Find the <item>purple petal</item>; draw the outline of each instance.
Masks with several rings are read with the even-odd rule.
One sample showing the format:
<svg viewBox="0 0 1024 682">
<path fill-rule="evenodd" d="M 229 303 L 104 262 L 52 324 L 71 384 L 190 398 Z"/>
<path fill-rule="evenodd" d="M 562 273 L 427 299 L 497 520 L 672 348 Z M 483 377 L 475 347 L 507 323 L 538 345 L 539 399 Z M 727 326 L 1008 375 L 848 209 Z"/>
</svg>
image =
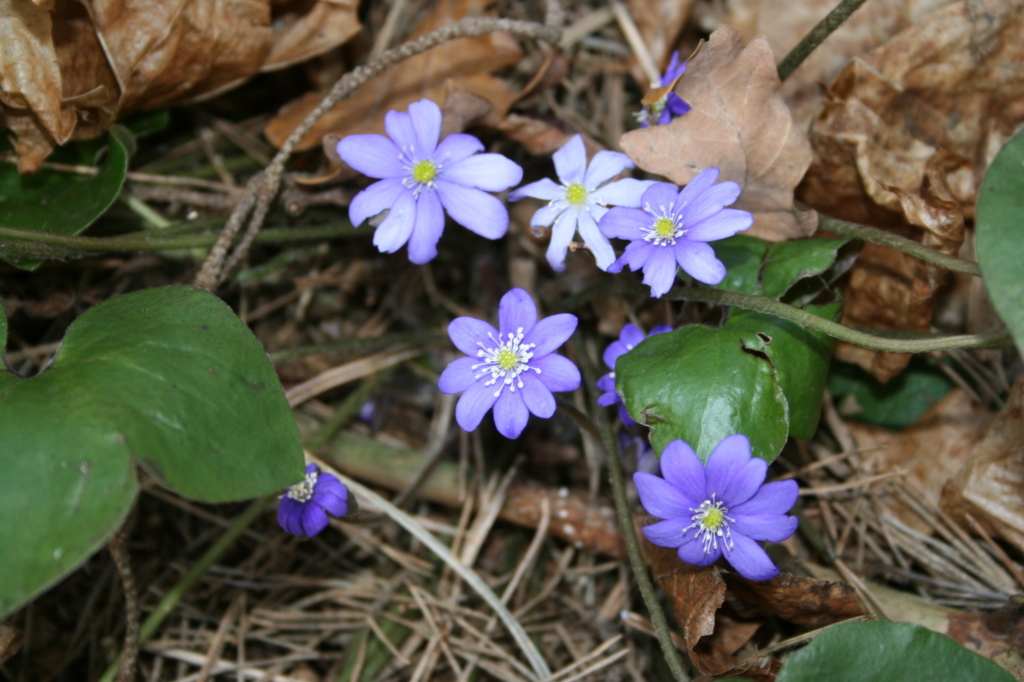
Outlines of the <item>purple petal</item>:
<svg viewBox="0 0 1024 682">
<path fill-rule="evenodd" d="M 308 463 L 305 470 L 306 476 L 318 470 L 317 464 L 313 463 Z"/>
<path fill-rule="evenodd" d="M 552 155 L 558 178 L 563 184 L 582 183 L 585 174 L 587 162 L 585 146 L 581 136 L 577 134 Z"/>
<path fill-rule="evenodd" d="M 707 189 L 688 203 L 684 212 L 684 217 L 687 224 L 695 225 L 706 219 L 735 202 L 741 191 L 739 185 L 734 182 L 723 182 Z"/>
<path fill-rule="evenodd" d="M 324 509 L 314 504 L 308 503 L 303 506 L 300 521 L 303 533 L 306 537 L 312 537 L 318 534 L 326 528 L 329 523 L 329 518 L 327 513 Z"/>
<path fill-rule="evenodd" d="M 633 161 L 625 154 L 617 152 L 601 150 L 592 159 L 584 177 L 583 184 L 588 188 L 595 188 L 611 179 L 625 170 L 635 168 Z"/>
<path fill-rule="evenodd" d="M 435 186 L 442 204 L 449 215 L 459 224 L 488 239 L 498 239 L 506 234 L 508 226 L 508 213 L 503 203 L 495 197 L 480 190 L 463 186 L 437 179 Z"/>
<path fill-rule="evenodd" d="M 651 296 L 657 299 L 670 290 L 676 279 L 676 260 L 673 248 L 661 247 L 652 247 L 653 249 L 643 268 L 644 272 L 643 283 L 651 287 Z"/>
<path fill-rule="evenodd" d="M 687 206 L 692 203 L 704 192 L 713 186 L 717 180 L 720 172 L 718 168 L 711 167 L 703 170 L 699 173 L 680 191 L 679 200 L 683 206 Z"/>
<path fill-rule="evenodd" d="M 730 515 L 736 520 L 729 525 L 733 531 L 741 534 L 753 540 L 762 541 L 782 542 L 792 536 L 798 528 L 798 519 L 794 516 L 790 516 L 774 514 L 768 515 L 738 515 L 730 509 Z"/>
<path fill-rule="evenodd" d="M 610 370 L 614 371 L 615 367 L 615 363 L 619 357 L 629 351 L 625 343 L 619 340 L 610 343 L 605 350 L 602 356 L 604 363 Z"/>
<path fill-rule="evenodd" d="M 740 505 L 750 499 L 757 491 L 763 483 L 767 471 L 768 463 L 761 458 L 753 457 L 737 469 L 732 479 L 724 490 L 719 490 L 719 499 L 729 508 Z"/>
<path fill-rule="evenodd" d="M 328 473 L 321 473 L 309 503 L 318 505 L 330 514 L 336 517 L 344 517 L 348 511 L 348 490 L 337 478 Z"/>
<path fill-rule="evenodd" d="M 641 207 L 641 199 L 644 193 L 654 182 L 646 180 L 639 180 L 631 178 L 626 178 L 608 184 L 590 193 L 590 197 L 593 201 L 610 206 L 619 206 L 637 208 Z"/>
<path fill-rule="evenodd" d="M 706 495 L 709 499 L 715 493 L 720 500 L 733 478 L 751 458 L 750 440 L 743 434 L 734 434 L 723 439 L 718 443 L 708 457 L 705 467 L 706 485 Z"/>
<path fill-rule="evenodd" d="M 615 377 L 613 372 L 609 372 L 598 379 L 595 385 L 600 390 L 606 392 L 610 392 L 614 394 L 615 390 Z M 614 402 L 618 402 L 618 397 L 616 394 L 616 400 L 608 404 L 614 404 Z"/>
<path fill-rule="evenodd" d="M 498 344 L 498 331 L 487 322 L 471 317 L 460 317 L 453 320 L 449 325 L 447 329 L 448 334 L 456 348 L 467 355 L 476 358 L 478 350 L 496 348 Z"/>
<path fill-rule="evenodd" d="M 535 228 L 539 226 L 550 227 L 555 220 L 563 213 L 566 212 L 565 206 L 557 203 L 550 203 L 535 211 L 530 223 L 532 229 L 534 227 L 534 234 L 539 233 Z"/>
<path fill-rule="evenodd" d="M 455 164 L 485 149 L 484 145 L 474 136 L 461 133 L 457 133 L 445 137 L 438 145 L 433 155 L 433 159 L 443 167 Z"/>
<path fill-rule="evenodd" d="M 386 217 L 377 228 L 374 234 L 373 243 L 383 253 L 393 253 L 403 246 L 409 239 L 412 233 L 415 222 L 416 212 L 416 200 L 412 190 L 406 189 L 398 197 Z"/>
<path fill-rule="evenodd" d="M 581 376 L 577 367 L 568 359 L 559 355 L 552 354 L 531 361 L 530 365 L 542 371 L 537 376 L 551 392 L 561 392 L 572 391 L 579 387 L 581 380 Z"/>
<path fill-rule="evenodd" d="M 693 514 L 692 510 L 698 508 L 701 501 L 690 498 L 680 489 L 672 485 L 663 479 L 649 474 L 638 472 L 633 475 L 633 480 L 638 492 L 642 506 L 651 515 L 662 519 L 683 518 L 689 519 Z"/>
<path fill-rule="evenodd" d="M 621 400 L 620 396 L 613 390 L 606 392 L 599 396 L 596 402 L 600 406 L 605 407 L 620 404 Z"/>
<path fill-rule="evenodd" d="M 646 190 L 642 196 L 641 205 L 645 208 L 659 215 L 663 214 L 661 208 L 667 210 L 670 205 L 674 204 L 678 208 L 680 203 L 679 199 L 680 189 L 675 185 L 670 183 L 660 182 L 655 182 Z"/>
<path fill-rule="evenodd" d="M 540 321 L 528 331 L 524 338 L 525 343 L 536 344 L 531 350 L 535 358 L 545 356 L 553 352 L 569 339 L 578 325 L 578 319 L 575 315 L 568 313 L 562 313 L 547 317 Z"/>
<path fill-rule="evenodd" d="M 281 498 L 278 513 L 278 524 L 287 532 L 294 535 L 303 536 L 301 521 L 301 516 L 303 509 L 303 504 L 286 496 Z"/>
<path fill-rule="evenodd" d="M 633 241 L 642 240 L 645 234 L 644 229 L 650 227 L 653 221 L 652 216 L 641 209 L 622 207 L 616 207 L 609 210 L 600 220 L 599 227 L 602 233 L 609 238 L 627 239 Z"/>
<path fill-rule="evenodd" d="M 473 431 L 478 427 L 482 419 L 495 403 L 498 398 L 495 394 L 498 389 L 497 385 L 488 385 L 482 380 L 473 383 L 461 396 L 456 406 L 455 414 L 457 423 L 466 431 Z"/>
<path fill-rule="evenodd" d="M 419 148 L 419 142 L 411 120 L 407 113 L 391 110 L 385 114 L 384 124 L 387 134 L 398 148 L 415 161 L 423 160 L 426 156 Z"/>
<path fill-rule="evenodd" d="M 672 113 L 671 109 L 667 105 L 667 98 L 666 101 L 666 106 L 663 107 L 659 115 L 657 122 L 658 125 L 665 125 L 671 122 L 672 118 Z"/>
<path fill-rule="evenodd" d="M 435 191 L 428 190 L 422 191 L 416 203 L 416 215 L 414 228 L 409 240 L 408 252 L 410 261 L 415 264 L 424 264 L 433 259 L 437 254 L 437 244 L 443 232 L 445 221 L 444 213 L 440 201 Z"/>
<path fill-rule="evenodd" d="M 529 413 L 521 395 L 517 391 L 512 393 L 507 386 L 498 398 L 494 406 L 494 422 L 500 434 L 511 440 L 519 437 L 527 424 Z"/>
<path fill-rule="evenodd" d="M 618 414 L 623 424 L 623 426 L 628 427 L 635 425 L 637 423 L 631 416 L 626 408 L 624 404 L 620 404 L 618 410 Z"/>
<path fill-rule="evenodd" d="M 712 546 L 708 552 L 704 552 L 703 542 L 696 535 L 696 527 L 687 532 L 684 537 L 684 541 L 677 550 L 677 554 L 681 560 L 692 565 L 703 566 L 707 566 L 713 564 L 722 556 L 723 542 L 722 538 L 718 538 L 718 547 Z"/>
<path fill-rule="evenodd" d="M 658 334 L 667 333 L 673 331 L 673 328 L 669 325 L 656 325 L 647 336 L 653 336 Z"/>
<path fill-rule="evenodd" d="M 647 337 L 641 329 L 631 323 L 627 323 L 620 332 L 619 338 L 627 351 L 632 350 Z"/>
<path fill-rule="evenodd" d="M 394 143 L 385 136 L 377 134 L 348 135 L 337 143 L 337 151 L 342 160 L 355 170 L 372 178 L 389 178 L 402 177 L 407 173 L 400 160 L 401 153 Z"/>
<path fill-rule="evenodd" d="M 523 172 L 520 166 L 501 154 L 477 154 L 442 169 L 439 175 L 439 179 L 468 187 L 473 187 L 483 190 L 496 192 L 505 190 L 521 181 Z"/>
<path fill-rule="evenodd" d="M 354 227 L 360 227 L 365 220 L 393 207 L 401 193 L 406 191 L 401 178 L 389 178 L 372 184 L 355 196 L 349 206 L 349 218 Z"/>
<path fill-rule="evenodd" d="M 537 323 L 537 310 L 532 298 L 525 290 L 517 287 L 508 291 L 502 298 L 499 305 L 499 330 L 504 341 L 511 334 L 517 334 L 520 329 L 525 333 L 524 342 L 528 342 L 529 333 Z"/>
<path fill-rule="evenodd" d="M 617 263 L 621 261 L 627 263 L 632 271 L 638 271 L 643 268 L 654 253 L 658 248 L 649 243 L 642 240 L 637 240 L 628 244 L 622 256 L 618 259 Z M 613 272 L 611 265 L 608 272 Z"/>
<path fill-rule="evenodd" d="M 674 50 L 669 64 L 665 72 L 661 85 L 664 86 L 668 85 L 674 80 L 685 72 L 687 65 L 686 60 L 679 64 L 679 52 Z"/>
<path fill-rule="evenodd" d="M 724 279 L 726 272 L 724 264 L 716 258 L 713 248 L 706 243 L 682 239 L 677 242 L 674 248 L 665 250 L 674 254 L 673 265 L 677 263 L 693 278 L 706 284 L 716 285 Z"/>
<path fill-rule="evenodd" d="M 683 530 L 692 523 L 688 517 L 678 517 L 665 520 L 646 526 L 641 529 L 644 536 L 653 544 L 660 547 L 677 548 L 687 540 Z"/>
<path fill-rule="evenodd" d="M 441 392 L 447 394 L 457 394 L 466 390 L 474 383 L 477 371 L 472 367 L 480 362 L 479 358 L 466 356 L 457 359 L 448 365 L 442 373 L 438 381 L 438 387 Z"/>
<path fill-rule="evenodd" d="M 682 116 L 689 112 L 692 108 L 689 104 L 675 93 L 670 91 L 667 98 L 665 110 L 669 111 L 673 117 L 677 117 Z"/>
<path fill-rule="evenodd" d="M 417 102 L 411 103 L 408 108 L 409 115 L 416 137 L 419 150 L 424 157 L 432 155 L 436 149 L 440 133 L 442 114 L 437 104 L 427 98 Z"/>
<path fill-rule="evenodd" d="M 527 371 L 519 377 L 523 380 L 523 387 L 517 389 L 521 394 L 523 402 L 530 413 L 542 418 L 549 418 L 555 413 L 556 403 L 551 391 L 546 387 L 540 378 L 531 372 Z"/>
<path fill-rule="evenodd" d="M 770 579 L 778 575 L 779 570 L 772 562 L 764 550 L 753 540 L 739 533 L 733 533 L 732 538 L 734 544 L 733 549 L 725 554 L 727 560 L 738 573 L 749 580 L 761 581 Z"/>
<path fill-rule="evenodd" d="M 603 235 L 592 215 L 586 211 L 579 211 L 577 227 L 583 240 L 594 256 L 599 269 L 606 271 L 608 267 L 615 259 L 615 253 L 607 237 Z"/>
<path fill-rule="evenodd" d="M 730 515 L 748 517 L 763 515 L 774 515 L 783 514 L 791 509 L 797 500 L 799 492 L 799 487 L 796 481 L 792 480 L 770 482 L 763 485 L 751 499 L 730 509 Z"/>
<path fill-rule="evenodd" d="M 507 198 L 510 201 L 517 201 L 523 198 L 530 197 L 548 201 L 553 201 L 564 197 L 565 190 L 549 178 L 545 178 L 538 181 L 525 185 L 510 192 Z"/>
<path fill-rule="evenodd" d="M 675 440 L 668 444 L 664 449 L 661 456 L 662 473 L 669 483 L 682 491 L 687 497 L 700 503 L 706 499 L 706 489 L 704 465 L 689 444 L 682 440 Z"/>
<path fill-rule="evenodd" d="M 552 228 L 550 240 L 546 255 L 548 262 L 554 270 L 560 272 L 565 269 L 565 260 L 569 244 L 575 235 L 578 215 L 579 212 L 570 208 L 560 215 Z"/>
<path fill-rule="evenodd" d="M 734 209 L 723 209 L 697 224 L 688 226 L 686 230 L 686 239 L 704 242 L 708 242 L 726 238 L 749 228 L 753 223 L 753 216 L 750 212 Z"/>
</svg>

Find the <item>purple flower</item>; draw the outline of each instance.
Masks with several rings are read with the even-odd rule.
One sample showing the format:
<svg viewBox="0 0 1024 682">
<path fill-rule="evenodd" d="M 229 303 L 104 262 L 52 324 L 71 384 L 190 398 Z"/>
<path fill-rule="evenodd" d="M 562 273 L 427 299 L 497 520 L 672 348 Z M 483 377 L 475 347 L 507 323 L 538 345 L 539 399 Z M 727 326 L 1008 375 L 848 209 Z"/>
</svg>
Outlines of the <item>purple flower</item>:
<svg viewBox="0 0 1024 682">
<path fill-rule="evenodd" d="M 649 334 L 645 335 L 641 329 L 631 323 L 627 323 L 620 332 L 619 340 L 611 342 L 605 350 L 603 356 L 604 363 L 611 371 L 600 378 L 596 384 L 597 388 L 605 392 L 598 398 L 597 403 L 603 406 L 608 406 L 619 404 L 618 413 L 624 426 L 631 426 L 636 423 L 629 414 L 615 389 L 615 364 L 618 357 L 630 351 L 648 336 L 673 331 L 669 325 L 659 325 L 654 327 Z"/>
<path fill-rule="evenodd" d="M 765 460 L 751 457 L 750 443 L 746 436 L 737 434 L 725 438 L 715 447 L 704 466 L 692 448 L 682 440 L 673 441 L 664 450 L 661 457 L 662 478 L 638 472 L 633 477 L 642 505 L 648 513 L 664 520 L 641 529 L 648 540 L 657 546 L 677 548 L 678 557 L 685 562 L 700 566 L 710 565 L 723 556 L 744 577 L 751 580 L 768 580 L 779 572 L 757 541 L 781 542 L 794 534 L 798 524 L 797 517 L 784 515 L 795 504 L 798 494 L 798 485 L 793 479 L 763 484 L 768 465 Z"/>
<path fill-rule="evenodd" d="M 449 336 L 456 347 L 469 356 L 457 359 L 446 368 L 439 379 L 439 390 L 448 394 L 464 392 L 456 407 L 456 420 L 466 432 L 476 429 L 486 412 L 494 406 L 494 420 L 499 432 L 509 438 L 517 438 L 525 427 L 530 413 L 542 418 L 550 418 L 555 410 L 554 392 L 575 390 L 581 383 L 580 373 L 570 360 L 552 353 L 571 336 L 577 325 L 577 318 L 570 314 L 560 314 L 538 321 L 536 308 L 528 293 L 521 288 L 514 288 L 503 296 L 499 306 L 499 331 L 487 323 L 471 317 L 457 317 L 448 327 Z"/>
<path fill-rule="evenodd" d="M 621 431 L 618 435 L 620 450 L 624 456 L 631 448 L 635 448 L 636 458 L 636 471 L 656 475 L 660 474 L 660 461 L 646 437 L 640 436 L 633 437 Z"/>
<path fill-rule="evenodd" d="M 390 111 L 385 116 L 386 137 L 378 134 L 351 135 L 341 140 L 337 147 L 340 157 L 354 169 L 370 177 L 383 179 L 356 195 L 349 207 L 350 221 L 357 227 L 367 219 L 388 209 L 387 217 L 377 226 L 373 242 L 382 253 L 393 253 L 408 242 L 410 261 L 419 264 L 426 263 L 437 255 L 436 245 L 443 231 L 446 211 L 456 222 L 486 238 L 496 239 L 505 235 L 508 225 L 508 211 L 499 199 L 487 193 L 504 190 L 522 181 L 522 168 L 500 154 L 475 154 L 485 148 L 477 138 L 466 134 L 452 134 L 439 143 L 441 111 L 433 101 L 425 99 L 409 105 L 409 113 Z"/>
<path fill-rule="evenodd" d="M 581 135 L 576 135 L 552 155 L 560 185 L 547 178 L 518 188 L 508 195 L 510 202 L 529 197 L 550 201 L 548 205 L 536 211 L 531 220 L 531 227 L 550 226 L 554 223 L 547 253 L 548 262 L 555 271 L 565 270 L 564 262 L 569 245 L 578 230 L 586 245 L 594 255 L 599 268 L 605 271 L 615 258 L 611 244 L 598 228 L 597 223 L 607 211 L 606 205 L 639 207 L 641 195 L 653 182 L 628 178 L 609 183 L 610 179 L 627 169 L 635 168 L 635 164 L 625 154 L 609 151 L 600 151 L 595 155 L 588 168 L 585 148 Z"/>
<path fill-rule="evenodd" d="M 643 282 L 651 287 L 652 296 L 659 297 L 668 291 L 675 280 L 677 264 L 696 280 L 713 285 L 722 281 L 727 271 L 707 242 L 724 239 L 753 225 L 753 216 L 746 211 L 722 208 L 736 201 L 742 189 L 734 182 L 715 183 L 720 171 L 716 167 L 702 170 L 682 191 L 670 183 L 656 183 L 643 193 L 642 208 L 613 207 L 601 220 L 599 227 L 606 236 L 631 240 L 625 251 L 607 270 L 616 274 L 627 263 L 633 271 L 644 269 Z"/>
<path fill-rule="evenodd" d="M 673 117 L 685 115 L 691 109 L 690 105 L 672 91 L 648 108 L 644 108 L 637 116 L 640 122 L 641 127 L 648 127 L 652 125 L 651 120 L 655 118 L 655 123 L 661 125 L 669 123 Z M 679 63 L 679 51 L 674 51 L 669 65 L 665 72 L 657 83 L 652 84 L 652 87 L 664 87 L 671 84 L 686 71 L 686 61 Z"/>
<path fill-rule="evenodd" d="M 278 514 L 279 525 L 286 531 L 292 534 L 304 537 L 312 537 L 321 532 L 329 523 L 328 514 L 337 517 L 343 517 L 349 512 L 348 489 L 332 474 L 320 472 L 316 464 L 307 464 L 305 479 L 301 482 L 290 487 L 281 498 Z"/>
</svg>

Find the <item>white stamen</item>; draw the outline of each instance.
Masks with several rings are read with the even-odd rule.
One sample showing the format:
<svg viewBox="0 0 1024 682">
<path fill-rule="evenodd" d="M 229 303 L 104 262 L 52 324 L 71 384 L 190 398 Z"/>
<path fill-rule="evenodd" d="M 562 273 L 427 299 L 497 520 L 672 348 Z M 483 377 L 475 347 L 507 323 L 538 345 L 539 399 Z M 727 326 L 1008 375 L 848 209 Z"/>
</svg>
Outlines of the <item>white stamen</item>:
<svg viewBox="0 0 1024 682">
<path fill-rule="evenodd" d="M 471 369 L 484 368 L 474 377 L 478 379 L 490 374 L 490 378 L 484 385 L 495 385 L 501 378 L 501 382 L 494 396 L 499 396 L 503 387 L 509 386 L 511 392 L 523 388 L 524 384 L 520 375 L 530 369 L 540 375 L 541 370 L 528 364 L 534 355 L 531 351 L 537 344 L 523 344 L 524 330 L 520 326 L 515 334 L 507 333 L 508 340 L 496 339 L 489 333 L 489 337 L 497 345 L 488 349 L 482 342 L 478 342 L 481 348 L 477 353 L 477 357 L 482 358 L 484 362 L 472 365 Z"/>
<path fill-rule="evenodd" d="M 693 508 L 689 510 L 696 513 L 690 519 L 694 522 L 682 530 L 684 534 L 691 529 L 696 528 L 694 538 L 700 538 L 705 553 L 710 554 L 713 549 L 717 550 L 719 537 L 723 542 L 723 550 L 732 550 L 734 546 L 729 527 L 729 522 L 735 522 L 734 518 L 728 516 L 728 510 L 721 501 L 715 501 L 716 494 L 713 494 L 710 499 L 704 500 L 698 508 Z"/>
<path fill-rule="evenodd" d="M 290 487 L 286 493 L 286 496 L 301 503 L 307 502 L 312 497 L 316 483 L 318 479 L 318 472 L 315 470 L 310 473 L 307 473 L 304 480 Z"/>
<path fill-rule="evenodd" d="M 674 210 L 674 202 L 667 207 L 659 205 L 657 213 L 652 209 L 649 203 L 645 203 L 644 210 L 648 213 L 656 217 L 648 227 L 642 228 L 645 233 L 643 239 L 655 246 L 675 245 L 677 239 L 686 233 L 683 224 L 682 216 L 677 214 Z"/>
</svg>

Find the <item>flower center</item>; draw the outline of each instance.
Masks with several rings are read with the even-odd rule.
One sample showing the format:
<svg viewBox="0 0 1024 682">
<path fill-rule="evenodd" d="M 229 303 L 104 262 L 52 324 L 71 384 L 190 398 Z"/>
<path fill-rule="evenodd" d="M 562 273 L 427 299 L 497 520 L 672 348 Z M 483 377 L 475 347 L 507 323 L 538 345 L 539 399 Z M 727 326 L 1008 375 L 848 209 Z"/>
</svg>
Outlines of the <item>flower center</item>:
<svg viewBox="0 0 1024 682">
<path fill-rule="evenodd" d="M 301 503 L 308 502 L 312 497 L 318 477 L 318 472 L 314 471 L 305 475 L 305 479 L 299 483 L 289 487 L 286 496 Z"/>
<path fill-rule="evenodd" d="M 724 550 L 730 550 L 734 547 L 729 528 L 729 522 L 736 522 L 733 518 L 728 516 L 728 510 L 721 501 L 714 500 L 717 495 L 713 494 L 710 499 L 705 500 L 699 507 L 689 509 L 694 513 L 691 517 L 692 523 L 682 531 L 685 533 L 691 529 L 695 529 L 694 538 L 700 538 L 705 553 L 709 553 L 714 549 L 718 549 L 718 539 L 722 538 Z"/>
<path fill-rule="evenodd" d="M 674 204 L 670 204 L 667 208 L 663 206 L 659 206 L 660 215 L 654 212 L 649 204 L 644 206 L 644 210 L 656 216 L 654 221 L 649 227 L 643 228 L 645 233 L 644 240 L 658 246 L 674 245 L 679 237 L 685 234 L 686 230 L 681 226 L 682 218 L 673 213 Z"/>
<path fill-rule="evenodd" d="M 521 327 L 515 334 L 507 333 L 507 340 L 490 338 L 497 344 L 489 349 L 480 342 L 481 349 L 476 355 L 484 361 L 473 365 L 472 370 L 482 369 L 474 378 L 481 378 L 490 375 L 490 379 L 484 385 L 500 384 L 494 395 L 499 396 L 502 389 L 507 385 L 513 393 L 518 388 L 522 389 L 524 385 L 520 375 L 529 370 L 540 374 L 541 370 L 528 364 L 534 355 L 531 351 L 537 344 L 523 343 L 524 331 Z"/>
<path fill-rule="evenodd" d="M 583 184 L 576 182 L 578 183 L 572 183 L 566 187 L 565 196 L 567 201 L 574 207 L 578 207 L 586 202 L 588 193 Z"/>
<path fill-rule="evenodd" d="M 418 183 L 424 185 L 428 185 L 437 177 L 440 168 L 430 159 L 420 161 L 413 165 L 412 170 L 412 178 Z"/>
</svg>

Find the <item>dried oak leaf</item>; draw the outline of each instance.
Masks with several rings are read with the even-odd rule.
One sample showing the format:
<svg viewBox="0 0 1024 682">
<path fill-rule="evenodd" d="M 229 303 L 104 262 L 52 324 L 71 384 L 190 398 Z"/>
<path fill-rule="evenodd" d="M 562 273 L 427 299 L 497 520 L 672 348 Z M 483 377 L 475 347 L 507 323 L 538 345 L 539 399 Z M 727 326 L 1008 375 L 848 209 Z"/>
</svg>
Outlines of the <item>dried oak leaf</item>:
<svg viewBox="0 0 1024 682">
<path fill-rule="evenodd" d="M 729 590 L 730 603 L 736 612 L 748 618 L 770 615 L 809 628 L 819 628 L 829 624 L 864 614 L 864 610 L 859 601 L 855 590 L 846 582 L 825 580 L 783 572 L 768 581 L 750 581 L 736 574 L 727 574 L 725 579 Z"/>
<path fill-rule="evenodd" d="M 674 91 L 691 105 L 693 110 L 669 123 L 629 132 L 621 138 L 622 149 L 644 170 L 665 176 L 678 184 L 685 184 L 704 168 L 717 167 L 721 170 L 720 180 L 737 181 L 744 190 L 734 207 L 753 212 L 755 221 L 748 233 L 762 238 L 779 240 L 811 235 L 818 221 L 813 211 L 799 212 L 793 206 L 793 192 L 811 162 L 811 148 L 805 133 L 794 126 L 791 113 L 778 92 L 780 84 L 770 46 L 762 36 L 746 44 L 738 32 L 728 27 L 721 27 L 689 58 L 687 71 L 678 82 Z"/>
<path fill-rule="evenodd" d="M 340 0 L 322 0 L 309 7 L 307 0 L 292 0 L 284 3 L 273 2 L 273 28 L 272 47 L 261 67 L 263 72 L 278 70 L 314 57 L 345 43 L 359 32 L 361 27 L 357 14 L 358 4 L 355 0 L 348 2 Z"/>
<path fill-rule="evenodd" d="M 629 0 L 628 9 L 655 64 L 660 65 L 667 65 L 679 35 L 689 19 L 695 0 Z M 635 60 L 631 65 L 631 72 L 638 83 L 645 87 L 649 85 L 647 76 Z"/>
<path fill-rule="evenodd" d="M 478 37 L 452 40 L 401 62 L 363 86 L 351 97 L 344 100 L 327 112 L 296 145 L 297 151 L 317 147 L 324 134 L 333 133 L 342 136 L 359 133 L 384 133 L 383 118 L 388 110 L 405 110 L 410 103 L 425 98 L 441 103 L 445 97 L 445 80 L 452 79 L 458 87 L 488 100 L 494 106 L 493 121 L 500 120 L 517 97 L 503 81 L 489 74 L 495 70 L 518 62 L 523 54 L 512 35 L 498 32 Z M 265 128 L 264 133 L 271 143 L 279 147 L 290 134 L 321 101 L 322 94 L 308 93 L 283 107 Z M 460 18 L 482 13 L 488 4 L 483 0 L 439 0 L 429 15 L 409 38 L 414 39 Z"/>
</svg>

